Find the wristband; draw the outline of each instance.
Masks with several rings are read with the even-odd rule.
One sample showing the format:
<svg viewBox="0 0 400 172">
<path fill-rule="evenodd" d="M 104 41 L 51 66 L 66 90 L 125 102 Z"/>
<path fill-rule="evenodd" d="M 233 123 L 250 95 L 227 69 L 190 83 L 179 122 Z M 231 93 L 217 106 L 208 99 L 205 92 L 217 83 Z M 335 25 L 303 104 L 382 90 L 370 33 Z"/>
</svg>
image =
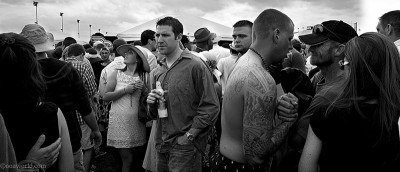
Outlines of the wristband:
<svg viewBox="0 0 400 172">
<path fill-rule="evenodd" d="M 124 87 L 124 94 L 126 94 L 126 91 Z"/>
</svg>

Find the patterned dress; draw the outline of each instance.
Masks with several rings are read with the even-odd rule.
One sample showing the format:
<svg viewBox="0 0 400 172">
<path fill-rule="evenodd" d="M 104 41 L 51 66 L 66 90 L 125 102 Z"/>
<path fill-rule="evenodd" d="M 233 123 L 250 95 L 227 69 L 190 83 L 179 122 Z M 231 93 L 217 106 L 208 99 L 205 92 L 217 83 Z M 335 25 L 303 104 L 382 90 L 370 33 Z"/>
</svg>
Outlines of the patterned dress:
<svg viewBox="0 0 400 172">
<path fill-rule="evenodd" d="M 117 100 L 113 101 L 111 107 L 109 114 L 109 126 L 107 136 L 107 145 L 117 148 L 130 148 L 144 145 L 146 142 L 146 132 L 145 125 L 138 120 L 138 113 L 139 97 L 142 90 L 138 90 L 131 94 L 127 94 L 123 96 Z M 119 90 L 123 89 L 129 84 L 137 82 L 140 80 L 139 77 L 135 77 L 127 75 L 118 69 L 117 78 L 117 82 L 115 90 Z"/>
</svg>

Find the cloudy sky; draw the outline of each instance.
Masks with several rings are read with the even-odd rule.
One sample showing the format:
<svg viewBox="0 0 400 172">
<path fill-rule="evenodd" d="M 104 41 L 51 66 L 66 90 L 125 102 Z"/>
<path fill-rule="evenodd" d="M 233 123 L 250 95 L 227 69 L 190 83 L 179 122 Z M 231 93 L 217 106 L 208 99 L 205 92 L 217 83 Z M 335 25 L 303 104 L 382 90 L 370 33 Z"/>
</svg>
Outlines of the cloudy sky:
<svg viewBox="0 0 400 172">
<path fill-rule="evenodd" d="M 236 21 L 244 19 L 253 21 L 262 10 L 269 8 L 274 8 L 279 10 L 291 17 L 295 25 L 295 31 L 299 30 L 323 21 L 333 19 L 342 20 L 350 24 L 358 22 L 359 32 L 374 31 L 379 16 L 395 7 L 400 7 L 400 3 L 395 0 L 379 0 L 378 3 L 367 0 L 247 0 L 249 1 L 230 0 L 139 0 L 35 0 L 39 2 L 37 7 L 38 19 L 39 24 L 45 27 L 48 32 L 60 32 L 61 28 L 61 19 L 60 12 L 64 13 L 63 19 L 64 33 L 72 36 L 77 37 L 78 27 L 77 20 L 80 20 L 79 26 L 80 36 L 80 40 L 88 40 L 90 30 L 89 25 L 92 25 L 91 30 L 92 34 L 100 29 L 100 32 L 106 35 L 115 35 L 145 22 L 164 15 L 178 12 L 185 13 L 189 13 L 231 27 Z M 26 24 L 35 22 L 35 7 L 32 0 L 0 0 L 0 32 L 15 32 L 19 33 Z"/>
</svg>

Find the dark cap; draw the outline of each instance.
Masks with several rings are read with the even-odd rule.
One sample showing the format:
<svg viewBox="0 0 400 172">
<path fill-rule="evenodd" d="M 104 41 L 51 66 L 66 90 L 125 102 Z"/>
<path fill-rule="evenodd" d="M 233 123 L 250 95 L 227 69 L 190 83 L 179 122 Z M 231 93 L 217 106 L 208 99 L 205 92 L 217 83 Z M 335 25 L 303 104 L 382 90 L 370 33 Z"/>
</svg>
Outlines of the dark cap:
<svg viewBox="0 0 400 172">
<path fill-rule="evenodd" d="M 197 30 L 194 34 L 195 40 L 193 41 L 197 43 L 204 42 L 215 37 L 216 35 L 215 33 L 211 33 L 207 28 L 201 28 Z"/>
<path fill-rule="evenodd" d="M 300 41 L 308 45 L 317 45 L 325 42 L 329 40 L 332 40 L 337 42 L 343 44 L 347 42 L 354 37 L 358 36 L 356 31 L 349 24 L 345 23 L 342 21 L 333 20 L 329 20 L 329 21 L 322 22 L 322 24 L 318 24 L 313 27 L 313 31 L 311 34 L 303 35 L 299 36 Z"/>
</svg>

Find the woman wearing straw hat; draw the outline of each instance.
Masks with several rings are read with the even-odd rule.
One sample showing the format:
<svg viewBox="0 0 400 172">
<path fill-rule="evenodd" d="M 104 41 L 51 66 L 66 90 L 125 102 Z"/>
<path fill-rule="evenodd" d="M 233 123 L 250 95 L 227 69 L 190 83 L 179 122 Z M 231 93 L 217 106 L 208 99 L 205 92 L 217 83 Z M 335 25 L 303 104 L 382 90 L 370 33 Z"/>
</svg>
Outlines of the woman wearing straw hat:
<svg viewBox="0 0 400 172">
<path fill-rule="evenodd" d="M 106 90 L 104 96 L 104 101 L 112 101 L 109 117 L 109 127 L 107 135 L 107 145 L 117 148 L 123 161 L 122 168 L 122 172 L 135 171 L 143 171 L 142 166 L 143 157 L 145 152 L 146 134 L 145 125 L 138 120 L 139 100 L 144 87 L 146 87 L 145 83 L 147 74 L 150 70 L 147 60 L 147 53 L 143 51 L 138 47 L 129 44 L 125 44 L 118 47 L 117 52 L 124 56 L 124 62 L 126 65 L 125 69 L 113 71 L 107 80 Z"/>
</svg>

